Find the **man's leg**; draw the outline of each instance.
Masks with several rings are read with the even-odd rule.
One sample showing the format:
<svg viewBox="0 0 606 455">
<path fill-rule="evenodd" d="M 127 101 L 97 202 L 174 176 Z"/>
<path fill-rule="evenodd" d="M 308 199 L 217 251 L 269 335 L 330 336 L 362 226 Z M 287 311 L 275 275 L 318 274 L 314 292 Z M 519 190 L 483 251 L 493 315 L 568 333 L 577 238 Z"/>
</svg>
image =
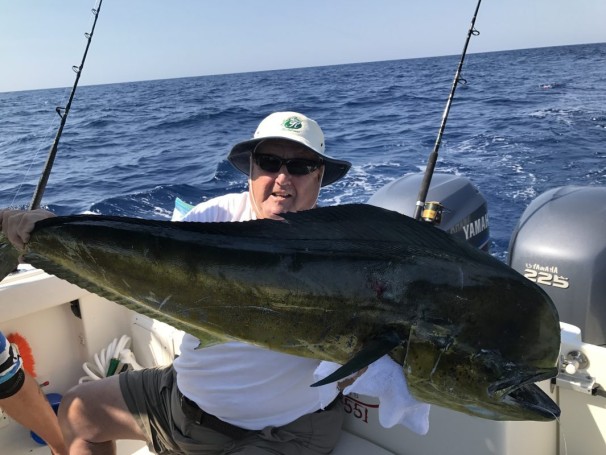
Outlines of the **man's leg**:
<svg viewBox="0 0 606 455">
<path fill-rule="evenodd" d="M 122 395 L 118 374 L 101 380 L 84 383 L 73 388 L 63 397 L 59 410 L 59 421 L 64 434 L 67 446 L 70 454 L 87 455 L 99 454 L 112 455 L 116 453 L 115 443 L 116 439 L 125 439 L 146 440 L 137 422 L 129 410 Z"/>
</svg>

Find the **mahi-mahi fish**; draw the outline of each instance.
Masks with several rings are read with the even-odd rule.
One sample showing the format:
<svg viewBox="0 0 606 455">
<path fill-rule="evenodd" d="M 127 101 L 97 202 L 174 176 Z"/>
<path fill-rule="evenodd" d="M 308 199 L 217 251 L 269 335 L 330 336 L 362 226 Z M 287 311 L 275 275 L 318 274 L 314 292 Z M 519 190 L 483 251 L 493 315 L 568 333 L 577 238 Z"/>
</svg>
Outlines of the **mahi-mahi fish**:
<svg viewBox="0 0 606 455">
<path fill-rule="evenodd" d="M 505 264 L 438 229 L 395 212 L 363 204 L 354 204 L 283 214 L 284 221 L 266 220 L 224 223 L 169 222 L 105 216 L 83 215 L 48 218 L 37 223 L 24 253 L 26 262 L 143 314 L 168 323 L 197 337 L 205 344 L 237 339 L 293 355 L 333 361 L 344 366 L 314 386 L 343 378 L 386 354 L 401 364 L 411 393 L 419 400 L 492 420 L 552 420 L 561 413 L 557 405 L 535 383 L 555 376 L 560 340 L 558 312 L 545 292 Z M 18 256 L 0 248 L 9 263 Z"/>
</svg>

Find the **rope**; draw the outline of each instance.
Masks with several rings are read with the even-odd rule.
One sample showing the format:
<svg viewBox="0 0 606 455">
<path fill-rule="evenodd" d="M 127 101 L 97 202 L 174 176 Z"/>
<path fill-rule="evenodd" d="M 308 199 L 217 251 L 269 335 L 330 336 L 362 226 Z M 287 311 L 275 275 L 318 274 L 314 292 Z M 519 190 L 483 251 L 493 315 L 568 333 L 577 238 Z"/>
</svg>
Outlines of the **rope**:
<svg viewBox="0 0 606 455">
<path fill-rule="evenodd" d="M 139 370 L 144 367 L 138 364 L 133 353 L 129 347 L 131 338 L 124 334 L 119 340 L 116 337 L 107 347 L 102 349 L 100 353 L 95 353 L 92 362 L 85 362 L 82 367 L 86 375 L 80 378 L 78 382 L 80 383 L 98 380 L 120 373 L 128 369 Z"/>
</svg>

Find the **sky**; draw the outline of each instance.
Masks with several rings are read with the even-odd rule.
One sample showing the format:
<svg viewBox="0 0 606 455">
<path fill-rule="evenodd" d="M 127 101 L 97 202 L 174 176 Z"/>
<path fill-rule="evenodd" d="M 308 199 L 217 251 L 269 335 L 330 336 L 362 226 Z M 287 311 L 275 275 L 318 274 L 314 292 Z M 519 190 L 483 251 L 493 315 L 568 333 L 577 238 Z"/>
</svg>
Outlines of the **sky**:
<svg viewBox="0 0 606 455">
<path fill-rule="evenodd" d="M 86 85 L 340 64 L 461 54 L 476 6 L 477 0 L 262 0 L 103 0 L 93 38 L 79 83 Z M 0 0 L 0 92 L 73 86 L 75 76 L 71 66 L 80 64 L 86 45 L 85 32 L 89 32 L 93 23 L 92 10 L 100 0 Z M 589 43 L 606 42 L 606 0 L 482 0 L 475 24 L 481 35 L 471 38 L 468 53 Z"/>
</svg>

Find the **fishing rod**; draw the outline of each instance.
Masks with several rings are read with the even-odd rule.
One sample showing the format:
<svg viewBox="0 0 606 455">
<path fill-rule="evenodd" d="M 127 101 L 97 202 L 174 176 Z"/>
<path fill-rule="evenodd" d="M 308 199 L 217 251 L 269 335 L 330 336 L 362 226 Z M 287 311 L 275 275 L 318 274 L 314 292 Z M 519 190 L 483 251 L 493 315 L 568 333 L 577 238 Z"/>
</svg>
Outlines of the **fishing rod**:
<svg viewBox="0 0 606 455">
<path fill-rule="evenodd" d="M 61 135 L 67 119 L 76 90 L 84 65 L 94 32 L 103 0 L 99 0 L 97 7 L 91 10 L 94 17 L 92 27 L 90 32 L 84 34 L 87 42 L 80 66 L 73 66 L 72 70 L 77 74 L 67 103 L 65 107 L 56 107 L 56 112 L 61 118 L 61 122 L 50 150 L 47 159 L 44 169 L 33 196 L 30 206 L 30 211 L 39 208 L 42 197 L 47 184 L 57 151 Z"/>
<path fill-rule="evenodd" d="M 443 114 L 439 130 L 433 150 L 429 157 L 428 162 L 418 195 L 413 219 L 419 220 L 422 211 L 425 207 L 425 202 L 437 160 L 438 156 L 438 152 L 454 95 L 459 82 L 466 83 L 465 79 L 460 77 L 461 71 L 471 36 L 476 36 L 480 34 L 474 27 L 481 0 L 478 1 L 466 39 L 465 43 L 452 86 Z M 436 217 L 440 217 L 439 211 L 441 210 L 439 203 L 431 202 L 426 209 L 428 212 L 427 220 L 431 221 Z"/>
</svg>

